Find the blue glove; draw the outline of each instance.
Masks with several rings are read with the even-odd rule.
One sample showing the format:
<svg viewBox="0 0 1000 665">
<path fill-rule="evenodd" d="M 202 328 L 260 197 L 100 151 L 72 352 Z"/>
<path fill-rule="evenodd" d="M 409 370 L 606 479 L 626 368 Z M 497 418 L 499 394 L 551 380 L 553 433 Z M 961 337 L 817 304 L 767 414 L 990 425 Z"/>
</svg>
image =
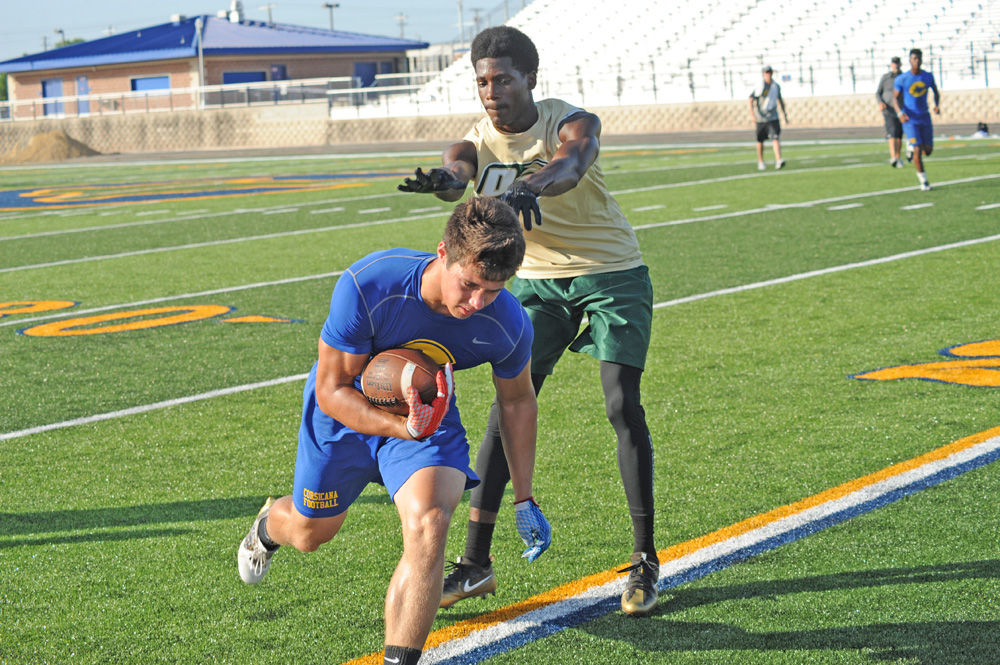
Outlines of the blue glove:
<svg viewBox="0 0 1000 665">
<path fill-rule="evenodd" d="M 533 497 L 530 497 L 515 503 L 515 511 L 516 527 L 519 535 L 528 548 L 522 553 L 522 557 L 527 558 L 531 562 L 537 559 L 551 545 L 551 527 Z"/>
</svg>

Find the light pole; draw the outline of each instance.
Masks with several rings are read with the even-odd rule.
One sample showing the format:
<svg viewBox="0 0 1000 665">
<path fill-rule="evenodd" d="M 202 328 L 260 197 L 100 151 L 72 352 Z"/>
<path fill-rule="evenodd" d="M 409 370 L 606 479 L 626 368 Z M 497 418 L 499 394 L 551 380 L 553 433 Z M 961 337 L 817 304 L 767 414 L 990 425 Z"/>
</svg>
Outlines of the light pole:
<svg viewBox="0 0 1000 665">
<path fill-rule="evenodd" d="M 54 29 L 54 33 L 60 35 L 60 41 L 56 43 L 55 47 L 58 48 L 64 46 L 66 42 L 65 35 L 63 29 Z"/>
<path fill-rule="evenodd" d="M 195 21 L 195 27 L 197 43 L 198 63 L 199 72 L 198 91 L 198 109 L 204 109 L 204 97 L 205 75 L 203 53 L 203 45 L 202 41 L 204 24 L 202 16 L 198 16 Z"/>
<path fill-rule="evenodd" d="M 340 7 L 339 3 L 324 2 L 321 6 L 329 10 L 329 22 L 330 30 L 333 31 L 334 29 L 334 9 Z"/>
<path fill-rule="evenodd" d="M 402 13 L 400 13 L 395 16 L 395 18 L 399 24 L 400 34 L 399 33 L 400 39 L 404 39 L 404 28 L 407 17 L 408 16 Z"/>
</svg>

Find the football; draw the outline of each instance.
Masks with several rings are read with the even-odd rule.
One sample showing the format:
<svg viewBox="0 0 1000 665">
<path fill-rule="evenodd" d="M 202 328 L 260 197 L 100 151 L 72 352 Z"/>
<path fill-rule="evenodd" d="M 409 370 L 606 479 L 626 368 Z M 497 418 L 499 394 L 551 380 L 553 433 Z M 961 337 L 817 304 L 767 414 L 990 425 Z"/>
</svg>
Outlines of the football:
<svg viewBox="0 0 1000 665">
<path fill-rule="evenodd" d="M 409 407 L 406 401 L 406 389 L 411 386 L 417 389 L 423 402 L 428 405 L 437 397 L 436 375 L 441 367 L 420 350 L 405 348 L 394 348 L 379 353 L 370 359 L 361 376 L 361 390 L 371 404 L 388 412 L 400 415 L 408 415 Z"/>
</svg>

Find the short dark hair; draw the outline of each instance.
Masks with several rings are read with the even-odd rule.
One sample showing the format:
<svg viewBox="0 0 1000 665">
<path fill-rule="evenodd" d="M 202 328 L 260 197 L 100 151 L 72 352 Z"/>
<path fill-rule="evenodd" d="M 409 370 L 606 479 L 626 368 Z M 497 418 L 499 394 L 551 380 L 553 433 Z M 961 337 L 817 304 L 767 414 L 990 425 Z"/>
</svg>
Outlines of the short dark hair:
<svg viewBox="0 0 1000 665">
<path fill-rule="evenodd" d="M 910 56 L 915 55 L 922 59 L 922 50 L 918 48 L 914 48 L 910 50 L 909 54 Z"/>
<path fill-rule="evenodd" d="M 524 33 L 510 26 L 494 26 L 481 31 L 474 39 L 471 45 L 470 54 L 473 66 L 482 58 L 493 58 L 510 57 L 515 69 L 525 75 L 537 72 L 539 61 L 537 50 L 531 39 Z"/>
<path fill-rule="evenodd" d="M 890 62 L 894 64 L 900 65 L 901 63 L 901 59 L 897 56 L 893 56 Z"/>
<path fill-rule="evenodd" d="M 490 281 L 505 281 L 514 275 L 523 260 L 525 243 L 520 222 L 512 208 L 498 199 L 491 197 L 473 197 L 455 208 L 446 225 L 443 239 L 447 256 L 447 266 L 456 263 L 476 266 L 483 278 Z"/>
</svg>

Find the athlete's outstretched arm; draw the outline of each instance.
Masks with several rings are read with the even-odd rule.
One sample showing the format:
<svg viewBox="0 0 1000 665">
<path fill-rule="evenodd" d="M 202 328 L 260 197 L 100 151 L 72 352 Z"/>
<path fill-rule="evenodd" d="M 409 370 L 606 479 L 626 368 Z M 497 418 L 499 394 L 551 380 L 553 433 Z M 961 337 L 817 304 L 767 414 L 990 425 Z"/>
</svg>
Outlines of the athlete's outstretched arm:
<svg viewBox="0 0 1000 665">
<path fill-rule="evenodd" d="M 524 178 L 520 181 L 538 196 L 557 196 L 573 189 L 598 157 L 600 145 L 599 140 L 601 129 L 600 119 L 594 114 L 582 112 L 574 115 L 563 124 L 559 131 L 560 145 L 547 165 L 538 171 Z"/>
<path fill-rule="evenodd" d="M 464 194 L 468 183 L 476 174 L 477 153 L 474 145 L 466 140 L 450 146 L 445 152 L 443 159 L 445 164 L 443 168 L 432 168 L 426 173 L 420 168 L 416 169 L 413 177 L 408 177 L 396 187 L 399 191 L 417 193 L 432 193 L 440 199 L 450 202 L 458 201 Z"/>
<path fill-rule="evenodd" d="M 460 181 L 467 183 L 475 177 L 478 169 L 478 158 L 476 149 L 474 144 L 468 141 L 461 141 L 448 147 L 444 152 L 442 158 L 444 168 L 448 170 Z M 459 200 L 464 193 L 464 189 L 459 191 L 453 190 L 448 190 L 440 192 L 435 192 L 435 196 L 445 201 L 452 202 Z"/>
<path fill-rule="evenodd" d="M 509 469 L 516 502 L 531 497 L 537 432 L 537 419 L 538 409 L 535 391 L 531 379 L 529 362 L 519 375 L 511 379 L 505 379 L 494 375 L 493 379 L 496 390 L 501 437 Z"/>
<path fill-rule="evenodd" d="M 512 379 L 503 379 L 494 375 L 494 383 L 496 387 L 501 436 L 514 489 L 515 522 L 518 533 L 527 547 L 521 555 L 530 562 L 536 560 L 551 544 L 551 527 L 531 493 L 537 431 L 537 403 L 531 378 L 529 361 L 518 376 Z"/>
</svg>

